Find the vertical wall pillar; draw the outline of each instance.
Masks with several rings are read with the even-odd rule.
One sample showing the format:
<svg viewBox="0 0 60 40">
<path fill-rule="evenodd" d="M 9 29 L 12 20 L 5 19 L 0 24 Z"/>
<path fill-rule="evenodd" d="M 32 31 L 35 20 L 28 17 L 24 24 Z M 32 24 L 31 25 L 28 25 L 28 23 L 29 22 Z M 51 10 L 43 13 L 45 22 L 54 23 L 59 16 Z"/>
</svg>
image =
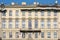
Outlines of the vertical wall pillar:
<svg viewBox="0 0 60 40">
<path fill-rule="evenodd" d="M 1 26 L 1 11 L 0 13 L 0 40 L 2 40 L 2 34 L 1 36 L 2 31 Z"/>
<path fill-rule="evenodd" d="M 59 28 L 58 33 L 58 39 L 60 39 L 60 12 L 58 12 L 58 30 Z"/>
</svg>

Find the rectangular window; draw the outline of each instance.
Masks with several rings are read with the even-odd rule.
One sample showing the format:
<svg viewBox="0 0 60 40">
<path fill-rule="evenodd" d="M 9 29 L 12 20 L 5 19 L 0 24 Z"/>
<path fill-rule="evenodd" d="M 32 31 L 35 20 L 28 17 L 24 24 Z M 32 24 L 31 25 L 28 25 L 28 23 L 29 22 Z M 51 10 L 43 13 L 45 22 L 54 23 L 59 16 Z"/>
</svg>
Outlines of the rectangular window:
<svg viewBox="0 0 60 40">
<path fill-rule="evenodd" d="M 35 15 L 36 16 L 38 16 L 38 12 L 36 10 Z"/>
<path fill-rule="evenodd" d="M 9 38 L 12 38 L 12 32 L 9 32 Z"/>
<path fill-rule="evenodd" d="M 6 28 L 6 20 L 4 18 L 2 21 L 2 28 Z"/>
<path fill-rule="evenodd" d="M 6 16 L 6 13 L 4 12 L 3 11 L 2 16 Z"/>
<path fill-rule="evenodd" d="M 12 10 L 9 10 L 9 16 L 12 16 Z"/>
<path fill-rule="evenodd" d="M 57 32 L 54 32 L 54 38 L 57 38 Z"/>
<path fill-rule="evenodd" d="M 19 28 L 19 20 L 17 20 L 19 19 L 15 20 L 15 28 Z"/>
<path fill-rule="evenodd" d="M 32 38 L 32 36 L 30 32 L 28 35 L 28 38 Z"/>
<path fill-rule="evenodd" d="M 47 38 L 51 38 L 51 33 L 49 32 L 47 32 Z"/>
<path fill-rule="evenodd" d="M 54 19 L 53 24 L 55 29 L 56 27 L 57 29 L 57 19 Z"/>
<path fill-rule="evenodd" d="M 32 27 L 32 21 L 30 20 L 28 20 L 28 28 L 31 29 Z"/>
<path fill-rule="evenodd" d="M 41 28 L 44 28 L 44 20 L 42 18 L 41 23 Z"/>
<path fill-rule="evenodd" d="M 41 11 L 41 16 L 44 16 L 44 11 Z"/>
<path fill-rule="evenodd" d="M 35 33 L 35 38 L 38 38 L 38 33 Z"/>
<path fill-rule="evenodd" d="M 12 21 L 13 20 L 9 19 L 9 27 L 11 30 L 12 26 Z"/>
<path fill-rule="evenodd" d="M 35 20 L 35 28 L 38 28 L 38 20 Z"/>
<path fill-rule="evenodd" d="M 22 20 L 22 28 L 25 28 L 25 20 Z"/>
<path fill-rule="evenodd" d="M 6 38 L 6 32 L 3 32 L 2 35 L 3 38 Z"/>
<path fill-rule="evenodd" d="M 54 16 L 57 16 L 57 10 L 54 10 Z"/>
<path fill-rule="evenodd" d="M 51 26 L 51 22 L 49 18 L 47 21 L 47 27 L 50 28 Z"/>
<path fill-rule="evenodd" d="M 25 11 L 22 11 L 22 16 L 25 16 Z"/>
<path fill-rule="evenodd" d="M 19 10 L 16 10 L 16 16 L 19 16 Z"/>
<path fill-rule="evenodd" d="M 31 12 L 30 10 L 28 15 L 31 16 Z"/>
<path fill-rule="evenodd" d="M 51 11 L 49 9 L 47 15 L 50 16 L 51 16 Z"/>
<path fill-rule="evenodd" d="M 25 38 L 25 33 L 22 33 L 22 38 Z"/>
<path fill-rule="evenodd" d="M 16 36 L 14 37 L 19 38 L 19 32 L 16 32 L 15 34 Z"/>
<path fill-rule="evenodd" d="M 41 38 L 44 38 L 44 32 L 41 32 Z"/>
</svg>

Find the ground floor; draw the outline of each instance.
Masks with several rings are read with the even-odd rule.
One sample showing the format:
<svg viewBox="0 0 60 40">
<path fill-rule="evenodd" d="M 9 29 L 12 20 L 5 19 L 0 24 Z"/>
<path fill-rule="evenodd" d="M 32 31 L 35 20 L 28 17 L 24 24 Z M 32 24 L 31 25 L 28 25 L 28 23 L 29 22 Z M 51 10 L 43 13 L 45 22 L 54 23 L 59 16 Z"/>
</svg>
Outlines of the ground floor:
<svg viewBox="0 0 60 40">
<path fill-rule="evenodd" d="M 57 39 L 1 39 L 4 40 L 59 40 Z"/>
</svg>

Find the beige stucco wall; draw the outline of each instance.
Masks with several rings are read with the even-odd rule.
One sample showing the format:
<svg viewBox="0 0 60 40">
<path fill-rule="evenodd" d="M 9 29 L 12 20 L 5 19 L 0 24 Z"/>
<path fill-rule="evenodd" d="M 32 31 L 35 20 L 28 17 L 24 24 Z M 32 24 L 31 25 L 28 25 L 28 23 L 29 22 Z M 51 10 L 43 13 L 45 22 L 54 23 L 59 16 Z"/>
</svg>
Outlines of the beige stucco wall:
<svg viewBox="0 0 60 40">
<path fill-rule="evenodd" d="M 26 18 L 32 18 L 32 30 L 35 29 L 34 26 L 34 19 L 37 18 L 38 18 L 38 29 L 35 30 L 42 30 L 40 31 L 45 32 L 45 36 L 44 34 L 45 37 L 42 39 L 40 36 L 40 33 L 39 36 L 37 39 L 35 39 L 34 37 L 34 33 L 32 33 L 32 36 L 34 40 L 35 40 L 39 39 L 37 40 L 58 40 L 59 37 L 60 39 L 60 12 L 58 12 L 58 16 L 55 17 L 54 14 L 53 10 L 51 13 L 51 16 L 47 16 L 47 11 L 45 11 L 44 16 L 41 16 L 41 12 L 36 13 L 39 15 L 37 16 L 35 16 L 34 12 L 35 14 L 34 10 L 31 14 L 32 14 L 32 16 L 28 16 L 28 10 L 25 14 L 25 16 L 22 16 L 22 13 L 20 9 L 25 9 L 23 8 L 6 8 L 7 10 L 6 16 L 4 18 L 2 15 L 2 19 L 5 18 L 7 23 L 6 24 L 6 29 L 2 29 L 2 32 L 5 31 L 6 31 L 6 38 L 7 40 L 10 39 L 8 35 L 10 34 L 8 34 L 11 30 L 13 32 L 13 36 L 12 40 L 20 40 L 20 39 L 23 40 L 29 40 L 27 39 L 28 37 L 28 33 L 26 33 L 26 37 L 27 38 L 23 39 L 19 33 L 19 36 L 21 37 L 17 38 L 19 39 L 15 38 L 15 32 L 21 30 L 19 29 L 25 30 L 29 30 L 28 27 L 28 19 Z M 58 25 L 57 29 L 54 29 L 53 26 L 53 19 L 56 18 L 58 19 Z M 8 24 L 9 18 L 12 18 L 13 24 L 13 28 L 11 29 L 8 28 Z M 40 24 L 41 18 L 44 18 L 45 24 L 45 28 L 43 30 L 40 26 L 41 22 Z M 51 29 L 48 29 L 46 24 L 48 23 L 46 22 L 48 17 L 49 18 L 51 19 Z M 24 29 L 22 29 L 22 18 L 25 18 L 26 22 L 26 28 Z M 15 19 L 18 18 L 19 20 L 19 24 L 20 24 L 18 29 L 15 28 Z M 53 32 L 56 31 L 58 32 L 58 37 L 56 38 L 57 39 L 53 38 Z M 19 16 L 17 18 L 15 15 L 15 10 L 19 10 Z M 51 32 L 51 38 L 49 39 L 47 37 L 47 33 L 48 31 Z M 9 10 L 12 10 L 13 12 L 11 17 L 9 17 Z M 24 8 L 27 9 L 34 9 L 32 8 Z M 0 24 L 0 28 L 1 28 L 1 22 Z M 4 37 L 3 40 L 5 40 Z M 36 9 L 36 8 L 35 7 L 35 9 Z M 59 9 L 60 9 L 60 8 L 59 7 Z M 1 21 L 1 20 L 0 19 L 0 21 Z M 30 38 L 30 40 L 31 40 L 31 39 Z M 0 30 L 1 30 L 1 29 L 0 29 Z"/>
</svg>

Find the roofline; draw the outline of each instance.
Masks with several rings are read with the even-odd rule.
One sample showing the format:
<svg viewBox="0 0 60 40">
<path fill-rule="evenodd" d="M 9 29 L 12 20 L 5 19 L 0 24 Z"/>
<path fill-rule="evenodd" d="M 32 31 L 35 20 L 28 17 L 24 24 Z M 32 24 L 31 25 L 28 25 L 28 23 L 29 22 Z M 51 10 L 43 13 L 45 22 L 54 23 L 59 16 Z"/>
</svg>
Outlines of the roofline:
<svg viewBox="0 0 60 40">
<path fill-rule="evenodd" d="M 60 5 L 57 4 L 53 5 L 19 5 L 15 4 L 17 5 L 5 5 L 5 8 L 31 8 L 42 7 L 42 8 L 49 7 L 53 7 L 60 8 Z M 1 6 L 0 5 L 0 7 L 1 7 Z"/>
</svg>

